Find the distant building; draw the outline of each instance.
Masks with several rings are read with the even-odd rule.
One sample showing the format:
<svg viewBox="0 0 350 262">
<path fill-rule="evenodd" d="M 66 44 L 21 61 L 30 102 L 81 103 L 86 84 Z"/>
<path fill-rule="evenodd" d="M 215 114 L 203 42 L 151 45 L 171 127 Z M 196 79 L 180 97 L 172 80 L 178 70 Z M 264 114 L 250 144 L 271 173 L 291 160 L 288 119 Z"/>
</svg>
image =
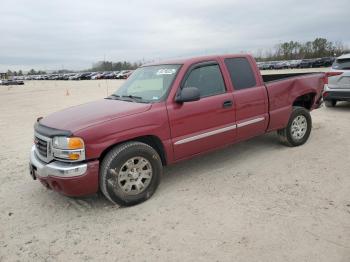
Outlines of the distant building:
<svg viewBox="0 0 350 262">
<path fill-rule="evenodd" d="M 7 77 L 7 73 L 4 73 L 0 72 L 0 79 L 7 79 L 8 75 Z"/>
</svg>

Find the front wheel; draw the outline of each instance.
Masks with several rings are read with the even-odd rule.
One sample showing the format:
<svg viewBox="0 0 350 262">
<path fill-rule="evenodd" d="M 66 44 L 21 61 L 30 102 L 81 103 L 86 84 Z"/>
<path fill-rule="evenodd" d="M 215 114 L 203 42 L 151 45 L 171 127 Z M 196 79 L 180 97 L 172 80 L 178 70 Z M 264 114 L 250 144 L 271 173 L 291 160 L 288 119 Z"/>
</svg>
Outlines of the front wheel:
<svg viewBox="0 0 350 262">
<path fill-rule="evenodd" d="M 140 142 L 132 141 L 118 145 L 108 152 L 102 162 L 100 169 L 100 188 L 105 197 L 114 203 L 124 206 L 131 206 L 142 202 L 151 197 L 159 185 L 162 172 L 162 163 L 157 151 L 150 146 Z"/>
<path fill-rule="evenodd" d="M 312 127 L 312 122 L 310 114 L 308 110 L 302 107 L 293 107 L 293 111 L 290 117 L 287 127 L 283 129 L 278 130 L 277 132 L 281 141 L 288 146 L 294 147 L 299 146 L 305 143 L 308 139 L 310 135 Z"/>
</svg>

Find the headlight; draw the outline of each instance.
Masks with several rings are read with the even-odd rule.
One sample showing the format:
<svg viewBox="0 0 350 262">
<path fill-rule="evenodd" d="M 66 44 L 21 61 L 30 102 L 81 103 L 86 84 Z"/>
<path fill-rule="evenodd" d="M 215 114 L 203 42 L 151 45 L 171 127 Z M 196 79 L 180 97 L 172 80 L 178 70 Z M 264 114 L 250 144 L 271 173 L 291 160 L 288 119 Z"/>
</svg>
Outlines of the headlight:
<svg viewBox="0 0 350 262">
<path fill-rule="evenodd" d="M 53 148 L 52 149 L 54 157 L 59 159 L 73 161 L 80 161 L 85 159 L 85 147 L 84 142 L 81 138 L 75 137 L 54 137 L 52 143 Z"/>
</svg>

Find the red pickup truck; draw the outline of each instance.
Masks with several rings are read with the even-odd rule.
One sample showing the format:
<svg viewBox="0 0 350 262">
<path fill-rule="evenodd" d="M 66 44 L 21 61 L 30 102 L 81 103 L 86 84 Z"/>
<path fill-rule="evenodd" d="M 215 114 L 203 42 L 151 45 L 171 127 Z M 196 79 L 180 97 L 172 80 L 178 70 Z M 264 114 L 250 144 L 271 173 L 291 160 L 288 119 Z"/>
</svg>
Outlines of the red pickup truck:
<svg viewBox="0 0 350 262">
<path fill-rule="evenodd" d="M 151 197 L 160 182 L 163 167 L 192 157 L 272 131 L 277 131 L 283 142 L 289 146 L 299 146 L 306 142 L 310 134 L 312 126 L 310 111 L 319 107 L 324 84 L 328 79 L 325 73 L 294 75 L 278 75 L 262 76 L 251 55 L 234 55 L 212 56 L 170 61 L 145 65 L 136 70 L 124 84 L 112 95 L 104 99 L 73 107 L 38 119 L 34 127 L 34 143 L 30 157 L 30 174 L 49 188 L 69 196 L 82 196 L 102 191 L 106 198 L 115 203 L 122 205 L 134 205 Z"/>
</svg>

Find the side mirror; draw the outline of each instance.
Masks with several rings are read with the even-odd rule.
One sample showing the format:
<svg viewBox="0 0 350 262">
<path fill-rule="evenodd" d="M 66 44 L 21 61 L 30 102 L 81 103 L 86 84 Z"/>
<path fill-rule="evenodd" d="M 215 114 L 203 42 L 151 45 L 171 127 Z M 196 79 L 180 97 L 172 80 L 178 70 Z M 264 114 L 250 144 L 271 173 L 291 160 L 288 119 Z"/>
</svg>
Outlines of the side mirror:
<svg viewBox="0 0 350 262">
<path fill-rule="evenodd" d="M 179 103 L 189 102 L 194 101 L 198 101 L 200 98 L 200 92 L 198 88 L 194 87 L 187 87 L 182 89 L 181 89 L 179 93 L 177 95 L 175 101 Z"/>
</svg>

